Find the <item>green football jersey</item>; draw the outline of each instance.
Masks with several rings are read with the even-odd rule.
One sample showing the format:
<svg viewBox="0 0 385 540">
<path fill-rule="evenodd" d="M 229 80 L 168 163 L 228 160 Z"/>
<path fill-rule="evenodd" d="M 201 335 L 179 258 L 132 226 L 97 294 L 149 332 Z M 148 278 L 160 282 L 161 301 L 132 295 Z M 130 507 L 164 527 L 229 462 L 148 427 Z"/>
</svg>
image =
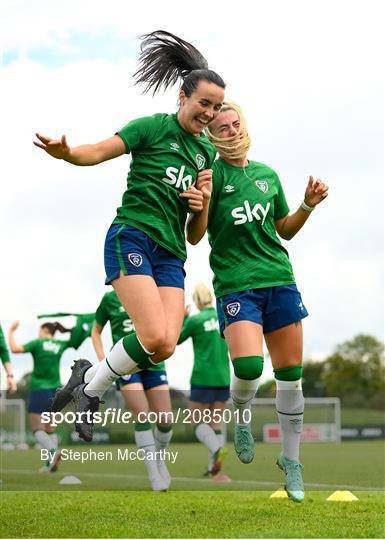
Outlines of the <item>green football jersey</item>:
<svg viewBox="0 0 385 540">
<path fill-rule="evenodd" d="M 60 377 L 60 362 L 62 355 L 66 349 L 71 347 L 68 341 L 63 341 L 47 338 L 40 339 L 40 338 L 31 341 L 23 345 L 24 351 L 32 353 L 33 361 L 33 369 L 30 386 L 30 390 L 47 389 L 53 389 L 61 386 Z"/>
<path fill-rule="evenodd" d="M 250 161 L 246 167 L 233 166 L 220 157 L 213 165 L 213 193 L 209 213 L 208 235 L 211 247 L 210 264 L 214 274 L 213 285 L 217 297 L 234 292 L 251 289 L 293 284 L 295 279 L 287 251 L 282 245 L 276 233 L 275 221 L 287 215 L 289 210 L 279 178 L 273 170 L 264 164 Z"/>
<path fill-rule="evenodd" d="M 186 200 L 180 198 L 179 194 L 195 183 L 198 171 L 212 166 L 216 153 L 215 148 L 205 135 L 196 136 L 186 131 L 180 126 L 176 114 L 156 114 L 152 116 L 133 120 L 118 132 L 125 144 L 127 152 L 133 154 L 127 179 L 127 189 L 123 196 L 122 204 L 118 209 L 114 223 L 128 224 L 141 230 L 156 242 L 181 259 L 186 260 L 185 229 L 188 207 Z"/>
<path fill-rule="evenodd" d="M 121 304 L 114 290 L 109 292 L 105 293 L 95 313 L 95 320 L 100 326 L 104 327 L 109 321 L 111 330 L 113 345 L 122 338 L 134 332 L 135 330 L 133 322 L 131 320 Z M 165 370 L 164 361 L 148 369 L 154 371 Z"/>
<path fill-rule="evenodd" d="M 8 348 L 5 339 L 1 325 L 0 326 L 0 358 L 3 364 L 10 362 L 10 357 Z"/>
<path fill-rule="evenodd" d="M 84 314 L 76 314 L 76 324 L 71 330 L 69 345 L 75 349 L 78 349 L 83 342 L 91 335 L 92 328 L 95 315 L 94 313 L 88 313 Z"/>
<path fill-rule="evenodd" d="M 192 374 L 190 380 L 190 384 L 209 386 L 226 386 L 230 385 L 230 363 L 228 351 L 225 340 L 220 337 L 218 320 L 216 310 L 212 307 L 207 307 L 194 316 L 185 317 L 180 337 L 177 343 L 181 343 L 190 337 L 193 339 L 194 358 L 194 362 Z"/>
</svg>

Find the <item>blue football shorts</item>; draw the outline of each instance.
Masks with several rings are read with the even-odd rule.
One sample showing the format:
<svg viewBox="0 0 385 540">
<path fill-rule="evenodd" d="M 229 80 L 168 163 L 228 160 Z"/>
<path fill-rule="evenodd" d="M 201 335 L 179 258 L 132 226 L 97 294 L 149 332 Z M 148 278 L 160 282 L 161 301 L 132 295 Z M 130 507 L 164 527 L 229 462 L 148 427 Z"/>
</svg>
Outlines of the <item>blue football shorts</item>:
<svg viewBox="0 0 385 540">
<path fill-rule="evenodd" d="M 120 390 L 122 386 L 125 386 L 134 383 L 141 383 L 144 390 L 148 390 L 155 387 L 168 384 L 167 376 L 166 371 L 162 370 L 144 370 L 130 375 L 126 375 L 119 377 L 115 383 L 117 390 Z"/>
<path fill-rule="evenodd" d="M 119 224 L 112 224 L 108 231 L 105 242 L 104 253 L 104 259 L 106 275 L 105 285 L 107 285 L 119 277 L 121 272 L 125 275 L 147 275 L 152 276 L 158 286 L 166 286 L 180 288 L 184 289 L 184 280 L 185 276 L 184 265 L 184 261 L 173 254 L 158 244 L 142 231 L 129 225 Z"/>
<path fill-rule="evenodd" d="M 193 401 L 203 403 L 225 402 L 230 398 L 230 393 L 229 386 L 205 386 L 201 385 L 191 384 L 190 401 Z"/>
<path fill-rule="evenodd" d="M 217 308 L 220 330 L 222 335 L 225 328 L 235 322 L 244 320 L 253 322 L 262 325 L 264 334 L 273 331 L 294 323 L 308 316 L 308 312 L 302 301 L 301 295 L 295 284 L 247 290 L 228 294 L 217 299 Z"/>
<path fill-rule="evenodd" d="M 35 390 L 31 390 L 29 393 L 28 410 L 29 413 L 33 413 L 40 414 L 43 412 L 49 412 L 51 408 L 51 401 L 54 396 L 56 392 L 56 389 L 39 389 Z"/>
</svg>

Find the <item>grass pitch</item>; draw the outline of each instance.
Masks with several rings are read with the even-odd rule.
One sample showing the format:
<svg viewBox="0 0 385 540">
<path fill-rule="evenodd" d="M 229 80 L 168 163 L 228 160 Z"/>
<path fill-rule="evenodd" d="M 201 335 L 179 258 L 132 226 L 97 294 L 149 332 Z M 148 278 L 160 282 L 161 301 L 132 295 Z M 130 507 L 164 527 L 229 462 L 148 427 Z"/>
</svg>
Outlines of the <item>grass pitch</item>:
<svg viewBox="0 0 385 540">
<path fill-rule="evenodd" d="M 269 499 L 270 495 L 283 484 L 283 474 L 274 464 L 279 449 L 277 445 L 257 444 L 255 461 L 248 465 L 240 464 L 229 445 L 229 454 L 222 471 L 233 480 L 227 483 L 217 483 L 201 477 L 207 461 L 207 453 L 201 444 L 171 445 L 171 450 L 179 452 L 176 463 L 168 466 L 174 480 L 168 493 L 154 493 L 150 491 L 143 464 L 139 462 L 109 461 L 63 462 L 58 472 L 48 475 L 40 475 L 36 472 L 40 465 L 39 452 L 35 450 L 2 452 L 2 503 L 1 536 L 11 538 L 60 538 L 64 537 L 85 538 L 321 538 L 384 538 L 384 475 L 383 442 L 346 442 L 339 444 L 303 444 L 302 449 L 302 461 L 305 467 L 306 500 L 300 505 L 285 499 Z M 325 499 L 337 489 L 350 489 L 360 500 L 352 502 L 329 502 Z M 71 474 L 81 479 L 82 484 L 78 486 L 63 486 L 58 483 L 62 477 Z M 116 446 L 92 446 L 94 450 L 110 451 L 115 455 Z M 86 450 L 91 447 L 73 446 L 74 450 Z"/>
</svg>

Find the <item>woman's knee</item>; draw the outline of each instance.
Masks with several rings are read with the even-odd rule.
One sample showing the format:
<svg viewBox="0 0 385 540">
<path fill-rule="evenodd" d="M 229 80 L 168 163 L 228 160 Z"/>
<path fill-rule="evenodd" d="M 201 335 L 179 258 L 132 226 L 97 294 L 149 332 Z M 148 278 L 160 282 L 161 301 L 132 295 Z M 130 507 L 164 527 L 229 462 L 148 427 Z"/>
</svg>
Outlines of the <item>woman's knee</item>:
<svg viewBox="0 0 385 540">
<path fill-rule="evenodd" d="M 151 333 L 147 336 L 142 336 L 141 340 L 144 346 L 149 352 L 158 354 L 165 347 L 166 341 L 166 333 L 160 330 L 159 331 L 155 331 Z"/>
<path fill-rule="evenodd" d="M 159 349 L 157 352 L 157 357 L 158 361 L 162 361 L 168 359 L 175 351 L 176 345 L 175 341 L 165 340 L 163 344 Z"/>
</svg>

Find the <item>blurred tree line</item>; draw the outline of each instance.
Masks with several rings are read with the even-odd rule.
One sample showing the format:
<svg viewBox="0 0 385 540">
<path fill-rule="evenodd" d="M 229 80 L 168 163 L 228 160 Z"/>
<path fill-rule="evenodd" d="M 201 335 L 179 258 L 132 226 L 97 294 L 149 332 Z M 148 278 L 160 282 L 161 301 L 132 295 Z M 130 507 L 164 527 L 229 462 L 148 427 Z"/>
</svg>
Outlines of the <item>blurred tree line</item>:
<svg viewBox="0 0 385 540">
<path fill-rule="evenodd" d="M 340 397 L 342 406 L 349 407 L 356 407 L 374 409 L 385 409 L 385 367 L 384 344 L 371 335 L 359 334 L 352 339 L 337 345 L 335 351 L 323 361 L 317 361 L 305 360 L 303 368 L 303 389 L 305 397 Z M 271 397 L 275 395 L 275 381 L 268 381 L 261 385 L 258 391 L 258 397 Z"/>
</svg>

